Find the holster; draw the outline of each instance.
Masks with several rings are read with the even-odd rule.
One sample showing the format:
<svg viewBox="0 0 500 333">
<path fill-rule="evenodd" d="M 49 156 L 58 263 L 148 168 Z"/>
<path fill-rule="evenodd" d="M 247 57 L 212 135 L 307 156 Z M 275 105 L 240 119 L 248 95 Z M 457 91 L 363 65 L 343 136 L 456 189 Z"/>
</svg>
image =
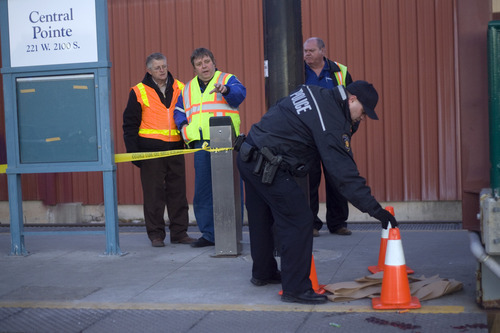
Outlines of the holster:
<svg viewBox="0 0 500 333">
<path fill-rule="evenodd" d="M 244 142 L 246 138 L 245 134 L 241 133 L 236 139 L 234 145 L 234 150 L 239 152 L 241 148 L 241 146 Z"/>
<path fill-rule="evenodd" d="M 253 157 L 254 152 L 256 149 L 255 147 L 243 141 L 239 149 L 239 151 L 240 157 L 243 162 L 250 162 Z"/>
<path fill-rule="evenodd" d="M 264 164 L 264 168 L 262 174 L 262 180 L 261 180 L 263 184 L 272 184 L 276 174 L 277 170 L 279 169 L 282 162 L 282 155 L 274 155 L 267 147 L 263 147 L 260 151 L 261 154 L 266 160 Z"/>
</svg>

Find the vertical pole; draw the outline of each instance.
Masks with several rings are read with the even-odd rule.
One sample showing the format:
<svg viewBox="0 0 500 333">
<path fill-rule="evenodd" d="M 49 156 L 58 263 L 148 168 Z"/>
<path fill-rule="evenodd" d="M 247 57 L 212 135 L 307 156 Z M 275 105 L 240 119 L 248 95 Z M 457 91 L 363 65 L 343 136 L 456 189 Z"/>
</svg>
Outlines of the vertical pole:
<svg viewBox="0 0 500 333">
<path fill-rule="evenodd" d="M 264 44 L 264 58 L 267 70 L 265 77 L 266 103 L 267 107 L 272 106 L 279 99 L 286 96 L 299 85 L 304 82 L 304 70 L 302 48 L 303 40 L 302 33 L 301 4 L 301 0 L 263 0 Z"/>
<path fill-rule="evenodd" d="M 489 92 L 489 132 L 490 154 L 490 161 L 491 165 L 490 174 L 490 181 L 493 197 L 497 200 L 500 195 L 500 91 L 500 61 L 498 57 L 500 50 L 500 21 L 490 21 L 488 31 L 488 70 Z"/>
<path fill-rule="evenodd" d="M 215 256 L 236 256 L 241 253 L 242 227 L 242 221 L 240 179 L 238 168 L 236 166 L 236 155 L 232 149 L 211 152 L 212 187 L 213 195 L 214 226 L 215 246 Z M 232 148 L 235 134 L 230 116 L 228 116 L 210 118 L 210 148 Z"/>
<path fill-rule="evenodd" d="M 22 198 L 21 175 L 19 174 L 7 174 L 8 185 L 10 218 L 11 246 L 11 251 L 10 255 L 21 255 L 25 256 L 28 255 L 24 242 Z"/>
<path fill-rule="evenodd" d="M 303 42 L 301 12 L 301 0 L 295 0 L 284 1 L 280 0 L 263 0 L 264 28 L 264 57 L 266 70 L 265 77 L 266 107 L 268 108 L 277 102 L 279 99 L 289 95 L 295 88 L 304 83 Z M 308 177 L 295 178 L 309 199 L 309 192 Z"/>
<path fill-rule="evenodd" d="M 119 228 L 118 224 L 117 201 L 116 174 L 116 169 L 111 171 L 104 171 L 103 174 L 104 201 L 105 209 L 105 222 L 106 244 L 106 255 L 124 255 L 127 253 L 122 253 L 119 244 Z"/>
<path fill-rule="evenodd" d="M 114 161 L 114 149 L 111 129 L 112 129 L 110 118 L 110 103 L 109 98 L 111 89 L 110 82 L 110 68 L 98 68 L 98 77 L 97 77 L 99 89 L 99 103 L 98 110 L 102 125 L 102 160 L 104 168 L 103 173 L 103 183 L 105 214 L 106 244 L 106 255 L 124 255 L 128 253 L 122 253 L 119 243 L 119 232 L 117 204 L 116 165 Z"/>
</svg>

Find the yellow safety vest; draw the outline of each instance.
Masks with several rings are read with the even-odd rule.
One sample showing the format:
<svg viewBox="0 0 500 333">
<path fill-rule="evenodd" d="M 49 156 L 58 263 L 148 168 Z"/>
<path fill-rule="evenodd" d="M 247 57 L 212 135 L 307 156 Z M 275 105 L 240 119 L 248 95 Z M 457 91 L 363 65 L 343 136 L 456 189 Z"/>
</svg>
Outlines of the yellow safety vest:
<svg viewBox="0 0 500 333">
<path fill-rule="evenodd" d="M 213 77 L 206 87 L 202 94 L 199 84 L 198 77 L 196 77 L 186 84 L 183 90 L 184 111 L 186 114 L 188 125 L 183 130 L 185 139 L 188 143 L 192 141 L 201 140 L 200 131 L 202 131 L 203 139 L 208 140 L 210 139 L 209 119 L 212 117 L 223 116 L 230 116 L 237 136 L 239 135 L 240 127 L 240 120 L 238 108 L 234 108 L 229 105 L 221 93 L 210 93 L 215 87 L 214 83 L 219 83 L 225 85 L 233 75 L 231 74 L 216 71 Z"/>
<path fill-rule="evenodd" d="M 161 102 L 160 98 L 154 89 L 142 83 L 138 84 L 131 89 L 133 89 L 142 108 L 142 119 L 139 131 L 139 136 L 147 138 L 156 139 L 168 142 L 176 142 L 181 140 L 180 132 L 178 130 L 174 121 L 173 114 L 178 97 L 184 87 L 183 83 L 175 79 L 173 86 L 173 94 L 170 106 L 168 108 Z"/>
<path fill-rule="evenodd" d="M 337 80 L 338 85 L 342 85 L 346 86 L 346 82 L 345 82 L 347 70 L 347 67 L 337 62 L 333 62 L 340 68 L 340 72 L 334 72 L 335 76 Z"/>
</svg>

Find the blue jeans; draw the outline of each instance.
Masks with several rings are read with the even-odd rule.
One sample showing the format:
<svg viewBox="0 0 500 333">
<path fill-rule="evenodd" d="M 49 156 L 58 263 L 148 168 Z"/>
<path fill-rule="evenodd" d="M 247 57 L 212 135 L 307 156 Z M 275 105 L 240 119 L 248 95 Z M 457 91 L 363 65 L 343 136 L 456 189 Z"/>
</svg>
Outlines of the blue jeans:
<svg viewBox="0 0 500 333">
<path fill-rule="evenodd" d="M 214 243 L 214 225 L 213 202 L 210 153 L 202 150 L 194 153 L 195 181 L 195 190 L 193 202 L 193 208 L 198 227 L 202 234 L 202 237 Z M 204 141 L 196 141 L 194 144 L 194 148 L 201 148 Z"/>
</svg>

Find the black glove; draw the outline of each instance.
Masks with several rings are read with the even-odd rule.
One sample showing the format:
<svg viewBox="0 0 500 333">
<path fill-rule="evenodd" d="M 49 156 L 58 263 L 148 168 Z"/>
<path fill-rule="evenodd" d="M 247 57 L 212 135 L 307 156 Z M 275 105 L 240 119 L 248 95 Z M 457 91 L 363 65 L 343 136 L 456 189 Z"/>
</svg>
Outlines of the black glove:
<svg viewBox="0 0 500 333">
<path fill-rule="evenodd" d="M 377 213 L 373 215 L 373 217 L 380 221 L 381 221 L 383 229 L 387 229 L 389 221 L 390 223 L 392 228 L 396 228 L 398 224 L 395 218 L 391 213 L 384 209 L 380 209 Z"/>
<path fill-rule="evenodd" d="M 132 161 L 132 163 L 136 166 L 140 168 L 142 164 L 142 161 L 140 160 L 136 160 L 138 161 Z"/>
</svg>

